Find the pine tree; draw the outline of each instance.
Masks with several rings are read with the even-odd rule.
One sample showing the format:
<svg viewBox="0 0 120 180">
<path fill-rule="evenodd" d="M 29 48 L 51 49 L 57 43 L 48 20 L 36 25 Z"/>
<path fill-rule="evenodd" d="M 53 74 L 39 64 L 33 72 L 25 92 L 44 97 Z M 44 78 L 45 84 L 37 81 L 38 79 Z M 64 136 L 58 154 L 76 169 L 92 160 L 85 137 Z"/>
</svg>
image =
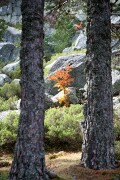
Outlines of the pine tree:
<svg viewBox="0 0 120 180">
<path fill-rule="evenodd" d="M 84 112 L 85 118 L 84 122 L 82 122 L 83 132 L 84 137 L 83 138 L 82 153 L 81 164 L 85 167 L 96 169 L 109 169 L 114 168 L 115 164 L 114 151 L 114 143 L 113 120 L 113 112 L 112 93 L 112 89 L 111 66 L 111 29 L 110 14 L 111 16 L 110 7 L 110 0 L 98 0 L 100 1 L 92 0 L 88 0 L 87 9 L 88 7 L 88 15 L 87 19 L 88 23 L 87 28 L 87 55 L 86 72 L 87 84 L 88 88 L 87 93 L 87 102 L 85 106 Z"/>
<path fill-rule="evenodd" d="M 29 0 L 22 0 L 22 27 L 21 60 L 21 110 L 18 131 L 17 141 L 15 149 L 14 158 L 8 180 L 45 180 L 45 171 L 44 148 L 44 89 L 43 66 L 43 18 L 44 0 Z"/>
</svg>

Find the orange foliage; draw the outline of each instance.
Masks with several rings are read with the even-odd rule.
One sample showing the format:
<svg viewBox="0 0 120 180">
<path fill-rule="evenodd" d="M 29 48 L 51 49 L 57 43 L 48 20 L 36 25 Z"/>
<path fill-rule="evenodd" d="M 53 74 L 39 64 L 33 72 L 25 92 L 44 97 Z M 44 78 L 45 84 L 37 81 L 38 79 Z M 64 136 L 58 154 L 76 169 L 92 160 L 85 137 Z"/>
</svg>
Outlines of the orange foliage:
<svg viewBox="0 0 120 180">
<path fill-rule="evenodd" d="M 75 24 L 74 26 L 75 30 L 81 30 L 83 27 L 83 25 L 81 21 L 79 24 Z"/>
<path fill-rule="evenodd" d="M 71 83 L 72 82 L 74 81 L 74 78 L 71 78 L 70 72 L 72 71 L 72 66 L 69 66 L 69 65 L 65 67 L 65 69 L 60 70 L 56 70 L 56 72 L 52 75 L 48 77 L 49 80 L 53 80 L 56 81 L 56 85 L 55 83 L 54 87 L 58 87 L 59 90 L 63 90 L 63 94 L 61 98 L 58 99 L 58 100 L 60 104 L 64 104 L 64 105 L 68 106 L 69 103 L 67 102 L 69 90 L 67 88 Z"/>
</svg>

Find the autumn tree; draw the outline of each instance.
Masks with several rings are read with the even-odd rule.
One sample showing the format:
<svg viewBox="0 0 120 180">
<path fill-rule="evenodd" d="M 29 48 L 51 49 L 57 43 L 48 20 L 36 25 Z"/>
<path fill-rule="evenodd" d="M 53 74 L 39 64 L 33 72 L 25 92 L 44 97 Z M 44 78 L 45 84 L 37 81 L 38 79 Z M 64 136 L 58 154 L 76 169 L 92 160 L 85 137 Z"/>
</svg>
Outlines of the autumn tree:
<svg viewBox="0 0 120 180">
<path fill-rule="evenodd" d="M 51 80 L 55 81 L 55 83 L 54 87 L 57 87 L 59 92 L 61 89 L 62 91 L 62 96 L 59 98 L 58 99 L 59 103 L 65 105 L 65 106 L 69 106 L 69 100 L 68 102 L 69 96 L 69 91 L 68 87 L 71 83 L 72 82 L 74 81 L 74 78 L 72 78 L 70 73 L 72 70 L 72 66 L 67 65 L 69 66 L 67 66 L 63 69 L 58 70 L 58 68 L 54 74 L 49 76 L 48 79 Z"/>
<path fill-rule="evenodd" d="M 82 122 L 83 132 L 83 138 L 82 153 L 81 164 L 85 167 L 96 169 L 110 169 L 115 167 L 114 146 L 113 118 L 112 88 L 111 67 L 111 26 L 110 17 L 111 13 L 110 2 L 109 0 L 98 0 L 100 1 L 92 0 L 88 0 L 87 7 L 87 23 L 88 21 L 87 30 L 87 56 L 86 69 L 87 87 L 88 85 L 87 94 L 87 100 L 84 111 L 85 120 Z"/>
<path fill-rule="evenodd" d="M 31 0 L 22 0 L 22 8 L 21 6 L 22 14 L 22 27 L 21 60 L 21 108 L 20 119 L 19 123 L 17 140 L 14 154 L 14 158 L 8 180 L 46 180 L 45 171 L 44 148 L 44 89 L 43 66 L 43 18 L 44 0 L 34 0 L 34 2 Z"/>
</svg>

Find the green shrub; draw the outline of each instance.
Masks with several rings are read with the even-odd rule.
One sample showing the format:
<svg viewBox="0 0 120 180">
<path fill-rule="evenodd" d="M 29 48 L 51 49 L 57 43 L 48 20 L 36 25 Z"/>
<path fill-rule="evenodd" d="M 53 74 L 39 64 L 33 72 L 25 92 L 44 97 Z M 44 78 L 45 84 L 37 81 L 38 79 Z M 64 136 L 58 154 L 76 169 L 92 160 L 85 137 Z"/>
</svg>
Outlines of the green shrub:
<svg viewBox="0 0 120 180">
<path fill-rule="evenodd" d="M 0 180 L 7 180 L 8 174 L 9 173 L 5 171 L 1 172 L 0 170 Z"/>
<path fill-rule="evenodd" d="M 79 147 L 80 148 L 82 141 L 82 137 L 80 129 L 80 122 L 83 118 L 82 107 L 81 105 L 72 105 L 69 107 L 53 108 L 47 110 L 45 116 L 45 137 L 46 137 L 48 142 L 54 146 L 56 146 L 62 143 L 63 144 L 74 149 Z"/>
<path fill-rule="evenodd" d="M 4 119 L 0 121 L 0 146 L 7 144 L 11 144 L 15 142 L 17 133 L 18 123 L 19 115 L 16 113 L 9 113 Z"/>
<path fill-rule="evenodd" d="M 8 26 L 8 25 L 5 21 L 5 20 L 0 19 L 0 41 L 2 41 L 3 35 L 5 32 Z"/>
<path fill-rule="evenodd" d="M 80 122 L 82 121 L 83 117 L 83 106 L 81 105 L 72 105 L 69 107 L 51 108 L 46 111 L 45 114 L 45 144 L 46 148 L 65 149 L 77 150 L 81 148 L 82 140 L 82 134 L 80 128 Z M 19 115 L 15 113 L 13 113 L 8 115 L 5 119 L 1 120 L 0 121 L 0 146 L 7 144 L 14 143 L 15 143 L 18 124 Z M 120 159 L 120 141 L 118 140 L 119 141 L 115 141 L 115 154 L 117 159 Z M 115 126 L 115 131 L 116 135 L 118 133 L 118 129 L 116 129 L 116 123 Z"/>
<path fill-rule="evenodd" d="M 0 96 L 6 99 L 9 99 L 11 97 L 16 96 L 20 98 L 20 85 L 13 82 L 12 81 L 9 85 L 9 83 L 5 83 L 5 85 L 4 86 L 0 88 Z"/>
<path fill-rule="evenodd" d="M 120 160 L 120 141 L 115 141 L 115 158 L 118 160 Z"/>
<path fill-rule="evenodd" d="M 8 76 L 13 80 L 16 79 L 20 79 L 21 75 L 21 70 L 19 65 L 17 68 L 9 73 L 8 72 Z"/>
<path fill-rule="evenodd" d="M 62 52 L 63 49 L 67 47 L 72 45 L 71 41 L 70 43 L 72 37 L 75 35 L 75 32 L 73 20 L 71 18 L 69 14 L 67 15 L 63 13 L 63 14 L 60 15 L 58 20 L 57 21 L 55 26 L 56 30 L 54 34 L 54 40 L 55 48 L 55 52 Z"/>
<path fill-rule="evenodd" d="M 0 97 L 0 111 L 12 110 L 16 109 L 16 101 L 19 99 L 15 96 L 11 97 L 7 100 L 3 99 L 5 98 Z"/>
</svg>

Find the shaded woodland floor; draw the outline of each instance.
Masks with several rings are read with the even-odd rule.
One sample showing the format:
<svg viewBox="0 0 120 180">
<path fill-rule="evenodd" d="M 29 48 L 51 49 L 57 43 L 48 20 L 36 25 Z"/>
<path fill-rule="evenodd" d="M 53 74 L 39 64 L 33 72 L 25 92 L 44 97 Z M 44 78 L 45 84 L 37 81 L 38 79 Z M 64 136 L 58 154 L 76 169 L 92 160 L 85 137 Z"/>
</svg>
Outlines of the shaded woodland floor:
<svg viewBox="0 0 120 180">
<path fill-rule="evenodd" d="M 46 158 L 46 165 L 48 169 L 55 172 L 60 178 L 57 179 L 62 180 L 120 180 L 120 167 L 119 167 L 114 170 L 92 170 L 84 168 L 79 165 L 80 161 L 81 153 L 79 152 L 74 153 L 72 152 L 67 152 L 61 151 L 57 153 L 47 153 Z M 8 154 L 1 154 L 0 159 L 0 180 L 6 180 L 7 173 L 9 172 L 10 167 L 12 160 L 12 156 Z"/>
</svg>

